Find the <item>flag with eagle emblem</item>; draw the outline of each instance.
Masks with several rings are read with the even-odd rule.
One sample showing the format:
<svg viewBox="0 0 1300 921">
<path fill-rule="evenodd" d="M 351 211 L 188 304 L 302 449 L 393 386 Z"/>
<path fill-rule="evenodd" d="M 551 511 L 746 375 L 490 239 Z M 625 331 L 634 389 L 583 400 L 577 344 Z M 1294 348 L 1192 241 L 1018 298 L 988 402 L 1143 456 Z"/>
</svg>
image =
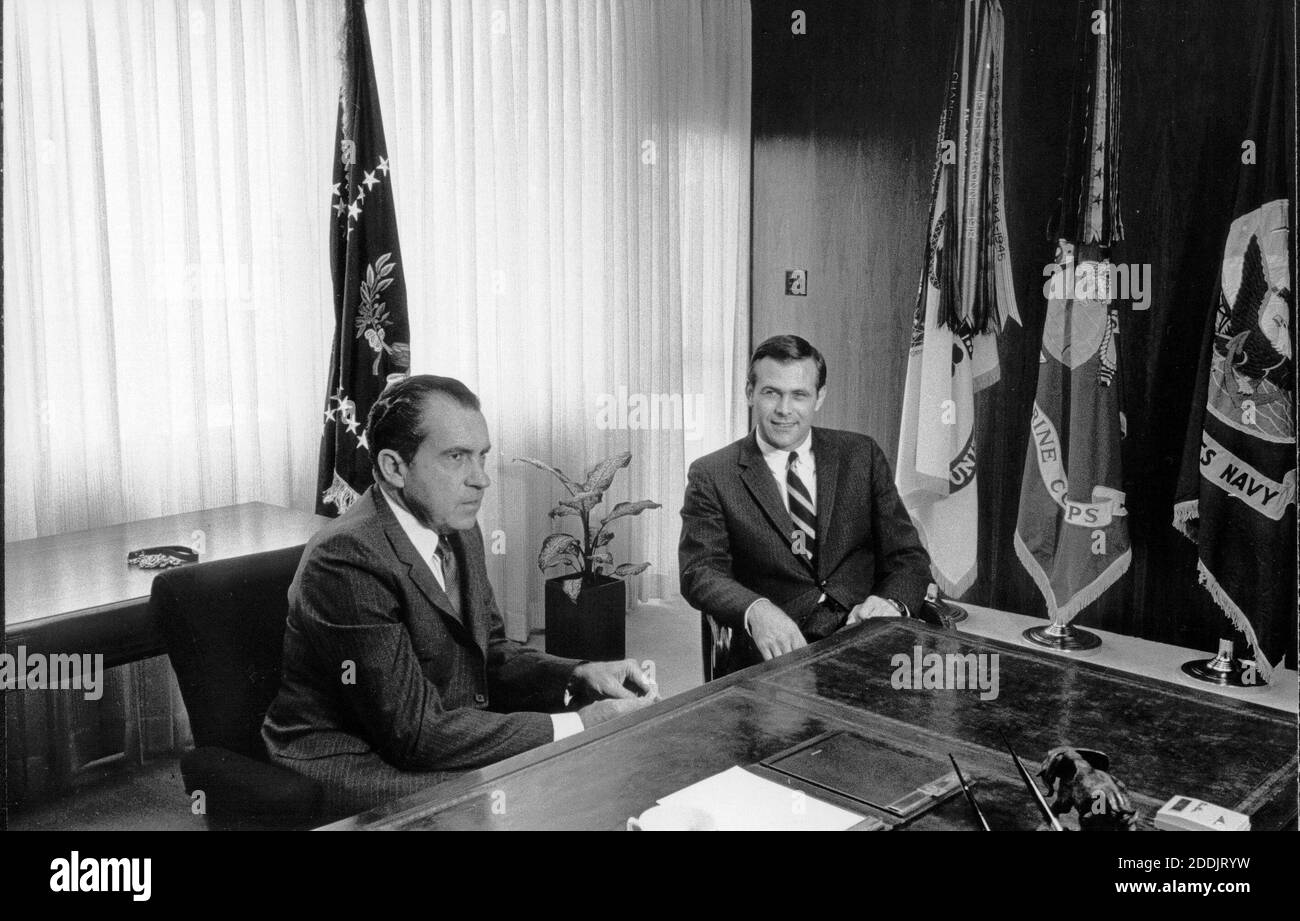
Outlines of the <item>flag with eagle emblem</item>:
<svg viewBox="0 0 1300 921">
<path fill-rule="evenodd" d="M 1253 650 L 1257 675 L 1267 682 L 1273 668 L 1296 646 L 1296 467 L 1290 213 L 1287 179 L 1294 155 L 1286 119 L 1287 85 L 1282 23 L 1275 21 L 1265 32 L 1255 84 L 1251 119 L 1238 172 L 1236 201 L 1223 252 L 1216 304 L 1208 321 L 1174 509 L 1173 525 L 1197 544 L 1199 580 Z"/>
<path fill-rule="evenodd" d="M 392 192 L 392 186 L 363 0 L 346 0 L 341 43 L 342 66 L 330 214 L 330 253 L 334 298 L 335 325 L 320 458 L 316 513 L 336 516 L 347 509 L 372 481 L 371 462 L 364 428 L 370 408 L 391 379 L 401 379 L 410 366 L 409 330 L 404 276 Z"/>
</svg>

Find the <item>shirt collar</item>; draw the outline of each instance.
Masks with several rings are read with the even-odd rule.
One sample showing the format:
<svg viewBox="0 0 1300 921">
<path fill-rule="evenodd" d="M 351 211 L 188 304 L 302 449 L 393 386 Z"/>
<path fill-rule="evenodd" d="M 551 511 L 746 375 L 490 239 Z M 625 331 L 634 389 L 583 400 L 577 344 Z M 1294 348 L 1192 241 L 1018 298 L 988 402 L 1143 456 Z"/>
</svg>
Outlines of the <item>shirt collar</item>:
<svg viewBox="0 0 1300 921">
<path fill-rule="evenodd" d="M 755 432 L 758 447 L 764 458 L 770 462 L 774 457 L 779 455 L 784 464 L 790 452 L 794 451 L 799 453 L 801 461 L 811 459 L 812 455 L 811 447 L 812 437 L 812 431 L 811 426 L 803 441 L 799 445 L 784 449 L 773 446 L 763 438 L 760 428 L 756 427 Z"/>
<path fill-rule="evenodd" d="M 390 494 L 387 486 L 381 484 L 378 489 L 393 512 L 399 524 L 412 542 L 422 559 L 428 561 L 434 557 L 438 547 L 440 536 L 437 532 L 425 526 L 410 512 L 406 509 Z"/>
</svg>

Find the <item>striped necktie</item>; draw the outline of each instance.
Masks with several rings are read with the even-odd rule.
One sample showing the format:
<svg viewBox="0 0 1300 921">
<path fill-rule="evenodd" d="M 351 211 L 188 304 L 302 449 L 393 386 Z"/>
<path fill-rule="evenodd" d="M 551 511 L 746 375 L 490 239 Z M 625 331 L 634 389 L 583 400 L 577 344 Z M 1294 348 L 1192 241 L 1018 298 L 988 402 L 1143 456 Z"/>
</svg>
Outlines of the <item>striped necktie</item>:
<svg viewBox="0 0 1300 921">
<path fill-rule="evenodd" d="M 816 509 L 810 493 L 796 471 L 799 456 L 797 451 L 792 451 L 789 455 L 787 470 L 787 502 L 789 511 L 794 522 L 798 529 L 803 532 L 803 541 L 806 557 L 810 562 L 814 562 L 816 553 Z"/>
<path fill-rule="evenodd" d="M 462 602 L 458 574 L 458 569 L 454 552 L 446 535 L 440 535 L 436 554 L 442 571 L 445 593 L 453 607 L 455 613 L 459 616 Z"/>
</svg>

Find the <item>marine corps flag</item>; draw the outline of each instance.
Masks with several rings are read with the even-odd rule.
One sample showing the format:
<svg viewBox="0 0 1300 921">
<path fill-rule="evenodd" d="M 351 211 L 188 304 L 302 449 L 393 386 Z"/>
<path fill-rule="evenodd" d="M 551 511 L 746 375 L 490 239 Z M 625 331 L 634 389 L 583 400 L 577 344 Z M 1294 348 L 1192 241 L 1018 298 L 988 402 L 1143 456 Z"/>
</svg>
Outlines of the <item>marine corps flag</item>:
<svg viewBox="0 0 1300 921">
<path fill-rule="evenodd" d="M 946 594 L 959 597 L 976 580 L 978 522 L 974 393 L 998 381 L 999 373 L 996 336 L 1007 319 L 1019 320 L 1012 283 L 1002 184 L 1001 93 L 1004 30 L 1000 0 L 967 0 L 939 130 L 925 264 L 913 320 L 896 473 L 898 490 L 930 554 L 935 581 Z"/>
<path fill-rule="evenodd" d="M 393 375 L 404 376 L 410 366 L 409 331 L 404 277 L 383 128 L 362 0 L 346 0 L 342 46 L 342 67 L 330 216 L 330 252 L 334 299 L 335 326 L 319 468 L 317 514 L 342 514 L 372 481 L 371 464 L 364 427 L 371 406 Z"/>
<path fill-rule="evenodd" d="M 1256 73 L 1253 111 L 1237 179 L 1236 201 L 1224 248 L 1216 304 L 1206 327 L 1197 386 L 1177 491 L 1173 524 L 1197 544 L 1199 580 L 1254 650 L 1256 671 L 1264 680 L 1295 643 L 1296 611 L 1295 424 L 1290 225 L 1287 179 L 1292 160 L 1286 123 L 1287 85 L 1282 24 L 1275 20 L 1263 41 Z"/>
<path fill-rule="evenodd" d="M 1088 0 L 1079 4 L 1076 44 L 1079 54 L 1062 193 L 1052 225 L 1058 248 L 1044 285 L 1047 308 L 1014 543 L 1017 555 L 1043 595 L 1053 624 L 1064 626 L 1123 575 L 1131 559 L 1121 464 L 1122 414 L 1120 405 L 1117 292 L 1113 288 L 1127 284 L 1127 268 L 1120 273 L 1109 261 L 1110 246 L 1124 238 L 1118 191 L 1120 86 L 1120 0 Z"/>
</svg>

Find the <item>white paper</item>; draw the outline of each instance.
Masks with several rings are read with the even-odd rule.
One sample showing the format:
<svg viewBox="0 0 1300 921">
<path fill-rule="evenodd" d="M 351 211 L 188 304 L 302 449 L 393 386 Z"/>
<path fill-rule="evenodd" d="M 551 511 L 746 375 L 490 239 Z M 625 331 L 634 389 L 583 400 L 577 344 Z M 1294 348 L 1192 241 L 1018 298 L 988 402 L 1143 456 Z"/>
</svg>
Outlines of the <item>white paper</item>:
<svg viewBox="0 0 1300 921">
<path fill-rule="evenodd" d="M 861 822 L 864 817 L 811 797 L 799 790 L 781 785 L 735 766 L 660 799 L 660 804 L 706 812 L 712 819 L 718 831 L 834 831 L 845 830 Z"/>
</svg>

